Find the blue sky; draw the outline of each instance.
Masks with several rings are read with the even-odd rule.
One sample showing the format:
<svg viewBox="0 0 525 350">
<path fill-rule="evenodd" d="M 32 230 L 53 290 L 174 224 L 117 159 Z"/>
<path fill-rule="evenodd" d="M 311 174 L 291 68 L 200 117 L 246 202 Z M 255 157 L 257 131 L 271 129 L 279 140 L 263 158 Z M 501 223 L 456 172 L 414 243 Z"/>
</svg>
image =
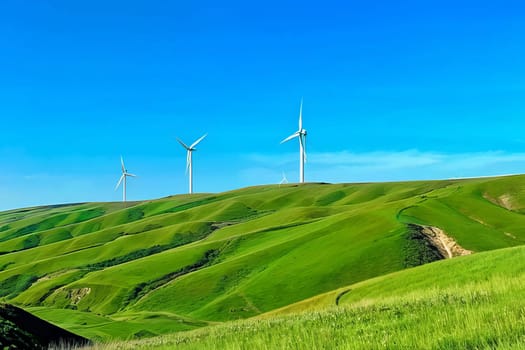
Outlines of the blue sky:
<svg viewBox="0 0 525 350">
<path fill-rule="evenodd" d="M 306 181 L 349 182 L 445 178 L 520 173 L 525 169 L 525 6 L 518 1 L 380 1 L 266 2 L 5 0 L 0 3 L 0 209 L 68 202 L 120 200 L 122 194 L 113 190 L 119 175 L 119 157 L 123 154 L 128 170 L 140 176 L 129 181 L 128 199 L 148 199 L 186 192 L 185 153 L 174 137 L 190 143 L 206 132 L 210 133 L 194 155 L 196 192 L 217 192 L 246 186 L 280 182 L 283 170 L 290 181 L 298 178 L 298 142 L 280 145 L 279 141 L 296 130 L 300 98 L 304 96 L 304 125 L 308 132 Z"/>
</svg>

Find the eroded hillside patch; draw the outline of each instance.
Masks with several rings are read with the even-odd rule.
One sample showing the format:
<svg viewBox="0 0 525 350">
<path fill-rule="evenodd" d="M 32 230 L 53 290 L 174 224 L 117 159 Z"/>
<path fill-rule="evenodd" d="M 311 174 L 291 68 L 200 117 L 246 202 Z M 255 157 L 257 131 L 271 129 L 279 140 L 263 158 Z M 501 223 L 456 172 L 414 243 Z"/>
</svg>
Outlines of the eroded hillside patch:
<svg viewBox="0 0 525 350">
<path fill-rule="evenodd" d="M 468 250 L 460 246 L 452 237 L 448 235 L 441 229 L 436 227 L 430 226 L 423 226 L 423 233 L 429 237 L 434 244 L 442 253 L 446 253 L 445 257 L 448 258 L 459 256 L 469 255 L 473 253 L 473 251 Z"/>
<path fill-rule="evenodd" d="M 73 289 L 68 291 L 68 299 L 70 299 L 72 305 L 77 305 L 83 298 L 91 293 L 91 288 L 85 287 L 86 288 Z"/>
<path fill-rule="evenodd" d="M 429 236 L 423 232 L 424 227 L 416 224 L 408 224 L 408 229 L 405 235 L 405 240 L 404 253 L 405 251 L 404 267 L 408 268 L 417 266 L 446 258 L 445 256 L 431 239 L 429 239 Z"/>
<path fill-rule="evenodd" d="M 507 193 L 501 195 L 497 197 L 490 196 L 488 193 L 484 193 L 483 196 L 485 199 L 493 203 L 494 204 L 504 208 L 511 211 L 515 209 L 513 203 L 513 199 L 511 195 Z"/>
<path fill-rule="evenodd" d="M 405 267 L 411 267 L 420 265 L 438 260 L 445 259 L 472 254 L 473 252 L 462 247 L 451 237 L 438 227 L 412 224 L 409 224 L 406 239 L 407 240 L 405 248 L 406 255 L 405 262 Z"/>
</svg>

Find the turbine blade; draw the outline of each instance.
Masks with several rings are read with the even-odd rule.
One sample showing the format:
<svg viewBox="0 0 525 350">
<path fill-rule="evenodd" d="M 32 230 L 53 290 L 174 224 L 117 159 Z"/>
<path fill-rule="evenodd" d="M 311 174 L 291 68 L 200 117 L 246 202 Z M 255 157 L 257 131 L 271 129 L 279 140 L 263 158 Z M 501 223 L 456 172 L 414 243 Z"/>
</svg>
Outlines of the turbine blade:
<svg viewBox="0 0 525 350">
<path fill-rule="evenodd" d="M 302 129 L 302 112 L 303 102 L 303 98 L 301 98 L 300 110 L 299 117 L 299 129 L 297 130 L 301 131 Z"/>
<path fill-rule="evenodd" d="M 299 132 L 295 132 L 295 133 L 289 136 L 280 142 L 281 144 L 286 142 L 294 138 L 299 136 L 300 135 Z"/>
<path fill-rule="evenodd" d="M 193 143 L 190 147 L 192 149 L 199 143 L 207 136 L 207 133 L 206 133 Z"/>
<path fill-rule="evenodd" d="M 137 175 L 129 173 L 124 174 L 127 176 L 133 177 L 137 177 Z"/>
<path fill-rule="evenodd" d="M 122 173 L 126 172 L 125 171 L 125 167 L 122 155 L 121 157 L 121 163 Z"/>
<path fill-rule="evenodd" d="M 183 141 L 178 138 L 177 139 L 177 140 L 187 151 L 189 148 Z"/>
<path fill-rule="evenodd" d="M 125 175 L 123 174 L 122 174 L 114 190 L 116 191 L 122 182 L 123 178 L 124 180 Z"/>
</svg>

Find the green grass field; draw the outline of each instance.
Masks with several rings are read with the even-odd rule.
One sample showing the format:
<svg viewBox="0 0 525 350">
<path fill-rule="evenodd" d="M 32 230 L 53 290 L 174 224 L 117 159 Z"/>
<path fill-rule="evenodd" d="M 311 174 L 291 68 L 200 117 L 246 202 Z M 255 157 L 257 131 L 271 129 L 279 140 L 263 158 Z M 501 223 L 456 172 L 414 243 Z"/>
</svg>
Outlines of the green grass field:
<svg viewBox="0 0 525 350">
<path fill-rule="evenodd" d="M 154 338 L 150 341 L 176 341 L 193 338 L 212 339 L 215 333 L 228 340 L 228 329 L 238 327 L 246 342 L 251 338 L 265 344 L 264 327 L 291 327 L 289 323 L 308 324 L 308 314 L 289 316 L 283 314 L 307 311 L 343 320 L 360 312 L 375 320 L 367 326 L 371 332 L 377 330 L 371 324 L 391 323 L 392 312 L 380 312 L 381 305 L 391 308 L 407 303 L 408 310 L 438 309 L 431 304 L 424 304 L 426 299 L 439 301 L 439 293 L 464 295 L 462 285 L 476 285 L 467 264 L 481 276 L 481 270 L 491 270 L 493 266 L 484 262 L 502 254 L 521 254 L 521 248 L 501 249 L 522 245 L 525 239 L 525 175 L 498 178 L 394 183 L 347 184 L 314 184 L 254 187 L 218 194 L 181 195 L 152 201 L 123 203 L 92 203 L 20 209 L 0 213 L 0 298 L 78 334 L 97 341 L 145 338 L 182 331 L 192 331 L 172 338 Z M 477 254 L 434 263 L 413 269 L 407 268 L 437 260 L 436 254 L 413 228 L 431 225 L 442 230 L 462 247 Z M 265 319 L 243 323 L 219 323 L 260 316 Z M 263 338 L 252 337 L 247 329 L 254 326 Z M 490 345 L 490 340 L 479 338 L 480 344 Z M 445 266 L 455 266 L 444 276 Z M 509 272 L 502 279 L 513 281 Z M 502 296 L 501 307 L 509 300 Z M 333 333 L 326 327 L 326 337 Z"/>
<path fill-rule="evenodd" d="M 383 276 L 345 287 L 249 320 L 236 321 L 192 331 L 142 340 L 96 345 L 93 349 L 237 349 L 464 349 L 522 349 L 525 342 L 525 271 L 523 264 L 525 257 L 525 247 L 515 247 L 437 262 Z"/>
</svg>

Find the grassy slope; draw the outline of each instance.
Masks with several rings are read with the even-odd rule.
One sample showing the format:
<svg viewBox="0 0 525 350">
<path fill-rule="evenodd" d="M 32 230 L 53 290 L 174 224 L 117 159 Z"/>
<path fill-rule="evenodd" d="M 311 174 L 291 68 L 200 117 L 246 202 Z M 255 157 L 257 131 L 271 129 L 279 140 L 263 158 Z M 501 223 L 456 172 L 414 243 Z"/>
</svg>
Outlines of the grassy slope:
<svg viewBox="0 0 525 350">
<path fill-rule="evenodd" d="M 441 261 L 379 277 L 342 288 L 254 319 L 232 322 L 213 327 L 139 341 L 97 346 L 97 349 L 141 349 L 145 348 L 166 349 L 174 348 L 181 349 L 266 349 L 270 348 L 289 349 L 386 349 L 522 349 L 525 341 L 523 326 L 525 319 L 525 270 L 522 265 L 525 258 L 525 247 L 514 247 Z M 341 291 L 349 291 L 339 299 L 339 307 L 334 304 Z"/>
<path fill-rule="evenodd" d="M 464 248 L 476 251 L 489 250 L 523 244 L 525 237 L 525 176 L 503 178 L 407 183 L 322 185 L 318 184 L 255 187 L 214 195 L 180 196 L 139 203 L 104 203 L 28 209 L 0 213 L 0 252 L 10 252 L 0 256 L 0 294 L 6 300 L 29 308 L 38 315 L 87 337 L 98 339 L 140 337 L 199 327 L 207 323 L 255 316 L 337 288 L 403 269 L 406 261 L 406 223 L 418 223 L 438 226 L 455 238 Z"/>
<path fill-rule="evenodd" d="M 19 308 L 5 304 L 0 304 L 0 347 L 3 349 L 46 349 L 53 344 L 60 344 L 80 345 L 92 344 L 88 340 L 49 323 Z"/>
</svg>

